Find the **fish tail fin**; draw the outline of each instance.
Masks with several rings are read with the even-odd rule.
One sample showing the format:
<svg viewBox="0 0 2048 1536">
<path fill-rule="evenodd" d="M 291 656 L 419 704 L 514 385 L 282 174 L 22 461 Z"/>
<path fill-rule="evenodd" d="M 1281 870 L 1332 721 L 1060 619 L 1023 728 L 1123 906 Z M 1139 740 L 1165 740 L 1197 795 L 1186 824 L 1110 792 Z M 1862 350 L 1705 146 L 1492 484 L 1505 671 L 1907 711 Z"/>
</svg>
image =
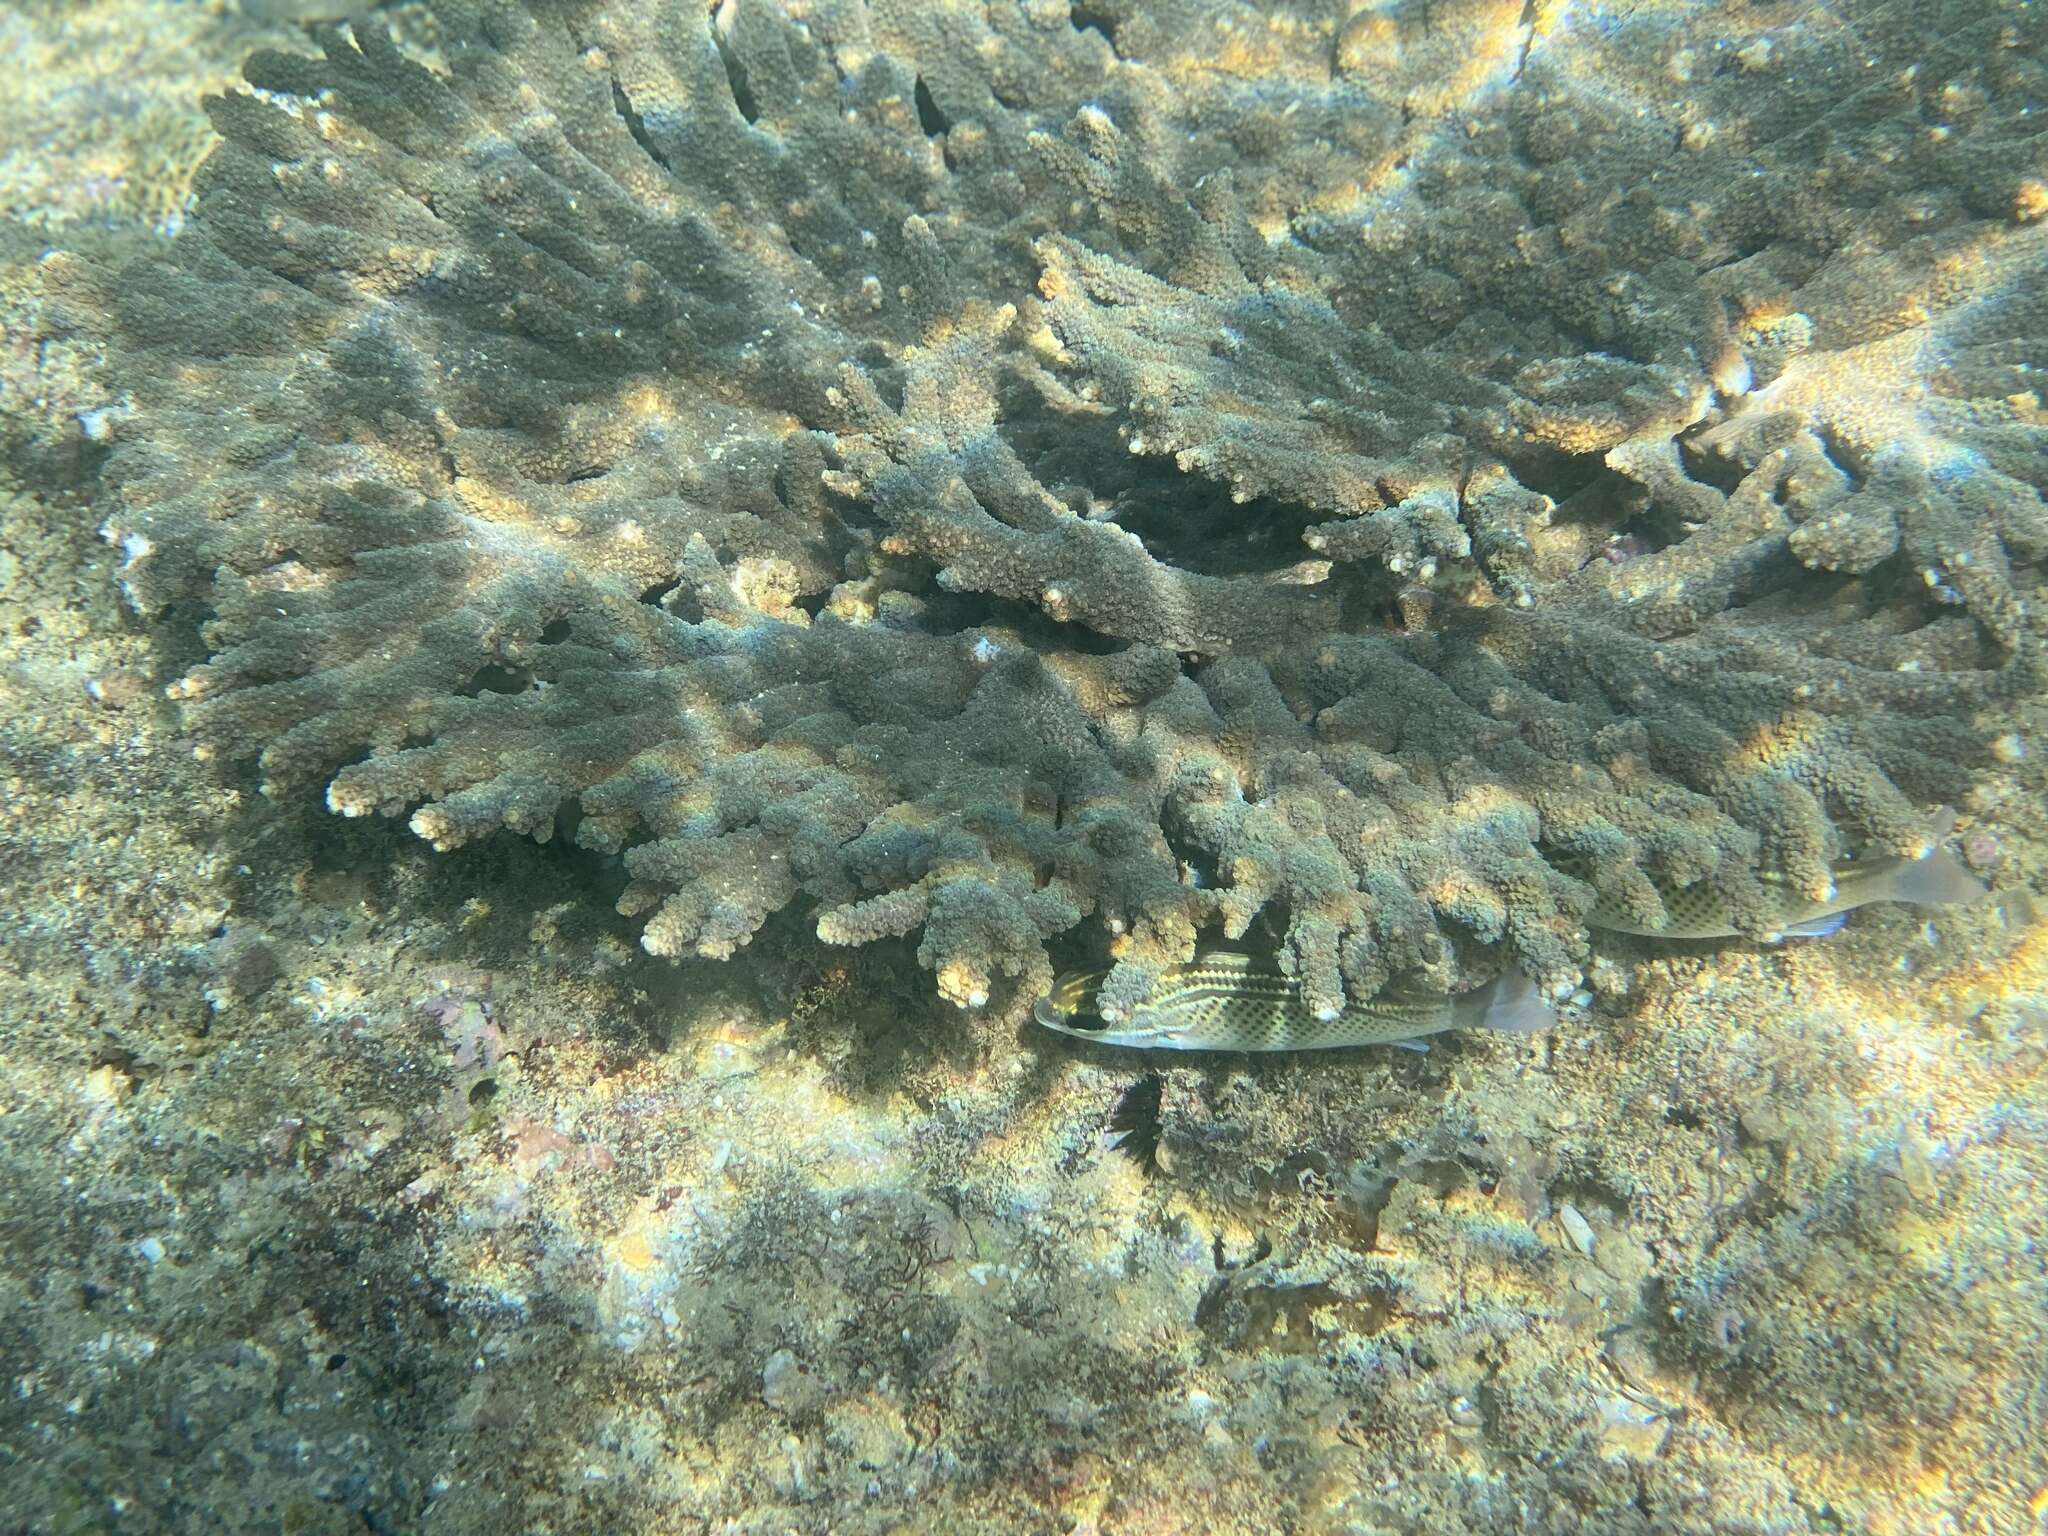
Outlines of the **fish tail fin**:
<svg viewBox="0 0 2048 1536">
<path fill-rule="evenodd" d="M 1453 1008 L 1454 1026 L 1460 1028 L 1478 1028 L 1511 1033 L 1538 1033 L 1553 1027 L 1556 1021 L 1554 1011 L 1529 978 L 1517 969 L 1510 969 L 1488 985 L 1454 999 Z"/>
<path fill-rule="evenodd" d="M 1972 904 L 1988 894 L 1989 886 L 1970 872 L 1948 849 L 1938 846 L 1922 859 L 1900 864 L 1885 899 L 1920 905 Z"/>
</svg>

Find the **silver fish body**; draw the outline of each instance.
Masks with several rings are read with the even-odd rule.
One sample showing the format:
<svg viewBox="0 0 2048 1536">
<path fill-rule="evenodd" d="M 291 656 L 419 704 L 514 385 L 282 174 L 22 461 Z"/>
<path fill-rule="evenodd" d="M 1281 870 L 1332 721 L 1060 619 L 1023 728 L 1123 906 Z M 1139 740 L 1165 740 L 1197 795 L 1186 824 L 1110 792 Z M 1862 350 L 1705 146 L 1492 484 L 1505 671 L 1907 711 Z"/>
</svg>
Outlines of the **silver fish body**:
<svg viewBox="0 0 2048 1536">
<path fill-rule="evenodd" d="M 1848 912 L 1867 904 L 1888 901 L 1916 905 L 1971 904 L 1987 894 L 1988 888 L 1939 843 L 1953 817 L 1946 812 L 1926 853 L 1917 858 L 1882 856 L 1837 862 L 1832 871 L 1833 891 L 1824 899 L 1814 899 L 1784 880 L 1767 875 L 1763 879 L 1772 938 L 1825 936 L 1840 927 Z M 1705 939 L 1737 936 L 1726 899 L 1706 882 L 1680 888 L 1653 881 L 1669 921 L 1656 929 L 1631 920 L 1618 906 L 1602 898 L 1586 916 L 1587 925 L 1613 931 L 1669 939 Z"/>
<path fill-rule="evenodd" d="M 1034 1009 L 1034 1018 L 1049 1029 L 1101 1044 L 1142 1048 L 1244 1052 L 1294 1051 L 1409 1043 L 1455 1028 L 1488 1028 L 1529 1033 L 1550 1027 L 1555 1017 L 1518 971 L 1465 994 L 1384 994 L 1352 1004 L 1331 1018 L 1318 1018 L 1303 1002 L 1297 983 L 1270 962 L 1234 951 L 1211 951 L 1184 965 L 1169 967 L 1126 1019 L 1093 1028 L 1077 1021 L 1092 1016 L 1095 994 L 1108 973 L 1102 971 L 1064 975 Z"/>
</svg>

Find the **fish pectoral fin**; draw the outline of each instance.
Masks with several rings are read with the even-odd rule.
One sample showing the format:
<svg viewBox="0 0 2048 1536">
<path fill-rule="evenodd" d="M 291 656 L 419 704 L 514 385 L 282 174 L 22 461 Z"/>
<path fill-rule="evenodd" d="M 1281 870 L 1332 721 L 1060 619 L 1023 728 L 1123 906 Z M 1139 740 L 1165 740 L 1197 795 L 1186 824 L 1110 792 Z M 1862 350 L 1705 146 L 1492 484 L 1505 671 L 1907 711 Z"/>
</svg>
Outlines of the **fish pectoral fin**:
<svg viewBox="0 0 2048 1536">
<path fill-rule="evenodd" d="M 1832 935 L 1841 929 L 1847 921 L 1849 914 L 1847 909 L 1786 927 L 1782 932 L 1780 938 L 1824 938 Z"/>
</svg>

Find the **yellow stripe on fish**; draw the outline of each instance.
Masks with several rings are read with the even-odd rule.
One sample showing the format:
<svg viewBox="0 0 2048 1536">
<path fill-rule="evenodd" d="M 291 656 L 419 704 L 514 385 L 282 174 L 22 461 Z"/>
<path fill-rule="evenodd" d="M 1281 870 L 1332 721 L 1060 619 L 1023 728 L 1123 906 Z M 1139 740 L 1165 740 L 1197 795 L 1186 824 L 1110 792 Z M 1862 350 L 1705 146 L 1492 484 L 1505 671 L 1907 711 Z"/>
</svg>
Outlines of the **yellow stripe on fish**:
<svg viewBox="0 0 2048 1536">
<path fill-rule="evenodd" d="M 1107 1025 L 1095 1013 L 1095 999 L 1107 971 L 1067 974 L 1034 1007 L 1034 1018 L 1044 1026 L 1079 1039 L 1126 1047 L 1244 1052 L 1293 1051 L 1410 1043 L 1451 1029 L 1476 1027 L 1528 1033 L 1548 1028 L 1555 1018 L 1525 977 L 1514 971 L 1475 991 L 1455 995 L 1386 993 L 1348 1006 L 1332 1018 L 1319 1018 L 1304 1004 L 1297 983 L 1270 961 L 1221 949 L 1201 954 L 1191 963 L 1167 968 L 1127 1018 Z"/>
</svg>

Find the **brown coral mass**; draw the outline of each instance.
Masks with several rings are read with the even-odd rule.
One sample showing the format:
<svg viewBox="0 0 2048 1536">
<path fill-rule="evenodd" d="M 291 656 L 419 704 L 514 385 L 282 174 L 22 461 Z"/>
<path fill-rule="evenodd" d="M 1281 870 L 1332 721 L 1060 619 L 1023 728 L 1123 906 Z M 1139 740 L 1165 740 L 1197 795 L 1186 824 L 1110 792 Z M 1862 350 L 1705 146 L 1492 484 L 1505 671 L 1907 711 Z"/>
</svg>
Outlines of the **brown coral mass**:
<svg viewBox="0 0 2048 1536">
<path fill-rule="evenodd" d="M 793 904 L 835 945 L 908 935 L 952 1002 L 1015 1011 L 1050 979 L 1047 944 L 1083 924 L 1116 955 L 1110 1010 L 1213 932 L 1269 924 L 1311 1007 L 1518 964 L 1551 986 L 1576 976 L 1596 895 L 1654 928 L 1662 889 L 1708 881 L 1749 930 L 1766 925 L 1760 871 L 1813 888 L 1848 848 L 1913 849 L 2001 732 L 2001 703 L 2039 686 L 2032 586 L 2048 544 L 2042 27 L 1994 0 L 1952 7 L 1936 39 L 1901 5 L 1837 4 L 1786 30 L 1776 7 L 1498 5 L 1485 0 L 1300 5 L 741 0 L 633 5 L 442 0 L 398 39 L 379 22 L 316 29 L 317 56 L 256 55 L 244 90 L 208 104 L 221 137 L 169 260 L 72 280 L 115 313 L 129 414 L 109 464 L 109 531 L 139 609 L 205 604 L 210 658 L 177 686 L 199 741 L 347 814 L 401 814 L 441 849 L 508 828 L 622 855 L 650 951 L 725 957 Z M 1617 534 L 1639 557 L 1592 559 Z"/>
</svg>

